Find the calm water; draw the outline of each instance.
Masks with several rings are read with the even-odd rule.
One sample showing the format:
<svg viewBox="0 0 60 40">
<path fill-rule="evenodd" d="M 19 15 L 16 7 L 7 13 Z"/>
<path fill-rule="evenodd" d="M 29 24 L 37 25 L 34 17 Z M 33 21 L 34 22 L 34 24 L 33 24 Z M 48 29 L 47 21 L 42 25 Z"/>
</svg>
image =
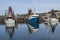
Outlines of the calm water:
<svg viewBox="0 0 60 40">
<path fill-rule="evenodd" d="M 32 29 L 29 27 L 29 24 L 18 24 L 18 25 L 16 25 L 16 27 L 13 27 L 13 28 L 7 28 L 7 27 L 5 27 L 5 25 L 0 25 L 0 40 L 60 40 L 60 23 L 59 23 L 55 27 L 52 27 L 50 25 L 44 24 L 44 23 L 38 24 L 40 26 L 37 28 L 38 29 L 37 31 L 32 31 Z M 36 29 L 36 28 L 35 29 Z"/>
</svg>

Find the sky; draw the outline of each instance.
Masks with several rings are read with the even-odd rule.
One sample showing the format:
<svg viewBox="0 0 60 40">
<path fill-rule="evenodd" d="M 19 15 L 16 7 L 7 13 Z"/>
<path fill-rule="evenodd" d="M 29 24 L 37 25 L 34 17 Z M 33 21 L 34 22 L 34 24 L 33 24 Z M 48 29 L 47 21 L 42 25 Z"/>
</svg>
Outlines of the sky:
<svg viewBox="0 0 60 40">
<path fill-rule="evenodd" d="M 42 13 L 40 12 L 44 13 L 42 12 L 47 12 L 51 10 L 52 9 L 60 10 L 60 0 L 0 0 L 0 15 L 4 15 L 5 14 L 5 10 L 7 10 L 10 5 L 14 11 L 15 14 L 24 14 L 28 13 L 28 10 L 31 9 L 32 9 L 34 13 Z"/>
</svg>

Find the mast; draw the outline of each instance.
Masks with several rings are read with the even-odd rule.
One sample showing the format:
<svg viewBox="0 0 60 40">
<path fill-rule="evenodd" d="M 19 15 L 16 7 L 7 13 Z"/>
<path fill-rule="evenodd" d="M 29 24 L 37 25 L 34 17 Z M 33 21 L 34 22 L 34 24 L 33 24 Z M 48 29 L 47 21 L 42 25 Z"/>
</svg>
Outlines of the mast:
<svg viewBox="0 0 60 40">
<path fill-rule="evenodd" d="M 35 11 L 35 7 L 34 10 L 34 15 L 36 15 Z"/>
</svg>

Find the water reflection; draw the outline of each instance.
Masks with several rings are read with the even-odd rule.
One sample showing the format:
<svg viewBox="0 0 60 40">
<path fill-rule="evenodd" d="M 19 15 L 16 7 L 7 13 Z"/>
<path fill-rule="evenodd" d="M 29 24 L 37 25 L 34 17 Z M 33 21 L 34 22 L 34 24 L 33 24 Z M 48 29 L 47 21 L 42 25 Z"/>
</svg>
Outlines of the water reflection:
<svg viewBox="0 0 60 40">
<path fill-rule="evenodd" d="M 51 28 L 51 32 L 53 32 L 54 34 L 57 24 L 58 26 L 58 23 L 54 25 L 51 25 L 50 22 L 46 22 L 43 24 L 47 25 L 45 26 Z"/>
<path fill-rule="evenodd" d="M 7 39 L 14 40 L 22 40 L 20 39 L 25 40 L 40 40 L 38 39 L 43 40 L 49 40 L 53 39 L 51 40 L 58 39 L 56 40 L 60 39 L 59 36 L 60 38 L 60 30 L 59 32 L 60 28 L 59 26 L 60 26 L 57 22 L 57 24 L 53 26 L 51 26 L 50 22 L 46 22 L 43 24 L 42 22 L 41 24 L 37 23 L 28 23 L 27 25 L 25 24 L 19 24 L 14 27 L 5 27 L 5 24 L 3 28 L 0 24 L 1 28 L 0 26 L 0 36 L 1 34 L 0 39 L 4 39 L 2 40 L 6 39 L 7 40 Z M 5 33 L 6 31 L 6 35 Z M 57 25 L 58 25 L 58 26 L 57 27 Z M 39 28 L 39 26 L 40 26 L 40 27 Z M 56 28 L 57 28 L 57 29 L 56 30 Z M 6 30 L 5 31 L 5 29 L 6 29 Z M 16 31 L 16 29 L 17 29 L 17 30 Z M 28 29 L 28 30 L 27 31 L 27 29 Z M 2 34 L 2 32 L 3 32 L 3 33 Z M 28 34 L 28 32 L 29 32 L 29 33 Z M 30 34 L 32 35 L 29 35 Z"/>
<path fill-rule="evenodd" d="M 6 32 L 6 33 L 10 39 L 13 39 L 13 37 L 15 33 L 15 28 L 18 29 L 18 25 L 17 24 L 13 27 L 9 27 L 5 26 Z"/>
<path fill-rule="evenodd" d="M 52 27 L 51 26 L 51 30 L 54 34 L 56 26 Z"/>
<path fill-rule="evenodd" d="M 27 24 L 27 25 L 29 33 L 31 33 L 36 32 L 39 28 L 39 24 L 37 23 L 31 23 Z"/>
<path fill-rule="evenodd" d="M 10 39 L 13 39 L 14 29 L 14 27 L 11 28 L 7 27 L 6 28 L 6 32 L 9 36 Z"/>
</svg>

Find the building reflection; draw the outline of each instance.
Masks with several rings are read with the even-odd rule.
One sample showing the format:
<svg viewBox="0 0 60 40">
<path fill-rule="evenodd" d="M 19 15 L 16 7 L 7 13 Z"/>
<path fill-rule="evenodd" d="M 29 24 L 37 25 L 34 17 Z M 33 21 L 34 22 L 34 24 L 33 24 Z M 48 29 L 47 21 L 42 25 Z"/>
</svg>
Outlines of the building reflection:
<svg viewBox="0 0 60 40">
<path fill-rule="evenodd" d="M 6 33 L 10 39 L 13 39 L 13 37 L 15 33 L 15 29 L 18 29 L 18 26 L 17 25 L 13 27 L 5 27 L 6 31 Z"/>
<path fill-rule="evenodd" d="M 36 32 L 39 28 L 39 24 L 37 23 L 30 23 L 32 24 L 27 24 L 28 29 L 29 33 L 31 33 Z"/>
</svg>

